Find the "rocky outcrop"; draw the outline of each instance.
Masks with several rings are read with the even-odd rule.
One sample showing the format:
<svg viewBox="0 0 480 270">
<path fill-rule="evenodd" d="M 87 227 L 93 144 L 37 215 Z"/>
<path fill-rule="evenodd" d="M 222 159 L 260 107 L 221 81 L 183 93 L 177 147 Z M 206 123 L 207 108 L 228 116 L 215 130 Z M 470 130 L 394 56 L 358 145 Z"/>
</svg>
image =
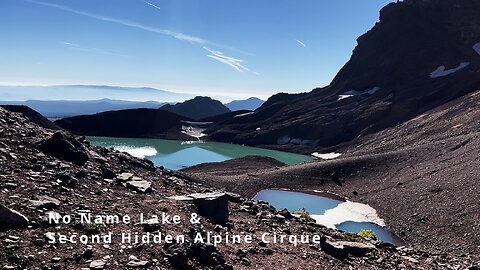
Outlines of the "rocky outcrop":
<svg viewBox="0 0 480 270">
<path fill-rule="evenodd" d="M 53 130 L 60 130 L 61 128 L 52 122 L 36 111 L 32 109 L 29 107 L 22 105 L 0 105 L 2 107 L 12 112 L 15 112 L 20 113 L 27 118 L 32 122 L 42 127 Z"/>
<path fill-rule="evenodd" d="M 182 121 L 191 121 L 191 119 L 167 111 L 156 109 L 131 109 L 129 110 L 111 111 L 90 115 L 76 116 L 55 121 L 55 124 L 75 134 L 81 135 L 119 137 L 147 138 L 182 139 L 192 139 L 192 137 L 182 134 Z"/>
<path fill-rule="evenodd" d="M 88 152 L 82 143 L 81 143 L 73 137 L 63 132 L 57 132 L 49 138 L 38 143 L 37 148 L 44 153 L 60 159 L 74 163 L 78 165 L 84 165 L 90 158 Z"/>
<path fill-rule="evenodd" d="M 232 175 L 244 173 L 252 173 L 265 169 L 279 168 L 287 165 L 273 158 L 268 157 L 252 156 L 247 156 L 239 158 L 220 162 L 205 163 L 189 167 L 181 170 L 181 172 L 192 174 L 219 175 Z"/>
<path fill-rule="evenodd" d="M 229 214 L 228 206 L 229 196 L 225 193 L 221 193 L 216 192 L 212 193 L 199 193 L 191 194 L 183 196 L 175 196 L 170 198 L 175 200 L 191 202 L 195 205 L 199 214 L 203 216 L 211 221 L 215 223 L 221 224 L 225 224 L 228 220 Z"/>
<path fill-rule="evenodd" d="M 106 261 L 104 260 L 96 260 L 92 261 L 89 265 L 89 268 L 95 270 L 99 270 L 104 269 L 106 265 Z"/>
<path fill-rule="evenodd" d="M 37 198 L 33 200 L 30 200 L 30 204 L 34 207 L 42 209 L 51 209 L 56 208 L 60 205 L 60 201 L 54 198 L 52 198 L 48 196 L 37 196 Z"/>
<path fill-rule="evenodd" d="M 142 193 L 148 193 L 152 191 L 152 183 L 149 181 L 144 180 L 141 178 L 133 175 L 133 173 L 123 173 L 116 176 L 116 179 L 119 184 L 124 186 L 132 190 Z"/>
<path fill-rule="evenodd" d="M 480 88 L 480 5 L 478 1 L 467 0 L 455 1 L 437 0 L 427 1 L 414 0 L 387 4 L 380 12 L 380 20 L 370 31 L 358 38 L 358 44 L 353 53 L 351 58 L 338 73 L 329 86 L 316 89 L 309 93 L 293 95 L 279 94 L 272 97 L 261 107 L 252 114 L 231 119 L 210 128 L 205 131 L 212 140 L 252 145 L 276 145 L 281 142 L 283 149 L 293 145 L 289 150 L 308 151 L 335 146 L 361 136 L 379 131 L 410 119 L 426 111 Z"/>
<path fill-rule="evenodd" d="M 27 218 L 23 215 L 16 211 L 8 208 L 1 204 L 0 205 L 0 231 L 4 231 L 12 229 L 22 229 L 27 227 L 29 222 Z"/>
<path fill-rule="evenodd" d="M 151 184 L 151 182 L 143 180 L 133 180 L 135 181 L 130 181 L 126 182 L 126 186 L 131 189 L 142 193 L 147 193 L 152 191 Z"/>
<path fill-rule="evenodd" d="M 368 244 L 359 242 L 341 241 L 335 241 L 329 240 L 324 237 L 321 240 L 321 247 L 323 251 L 332 256 L 338 259 L 342 260 L 347 259 L 350 255 L 358 257 L 365 257 L 368 253 L 372 252 L 377 248 L 372 244 Z"/>
<path fill-rule="evenodd" d="M 193 99 L 180 103 L 173 105 L 168 104 L 161 107 L 160 106 L 160 110 L 171 112 L 194 120 L 198 120 L 204 118 L 215 116 L 231 112 L 230 110 L 218 100 L 215 100 L 209 97 L 202 97 L 198 96 Z"/>
<path fill-rule="evenodd" d="M 220 163 L 216 169 L 212 164 L 207 170 L 187 170 L 183 171 L 195 181 L 223 188 L 251 197 L 263 189 L 288 188 L 311 192 L 315 190 L 339 194 L 352 200 L 372 205 L 387 222 L 389 228 L 408 243 L 431 252 L 457 252 L 461 254 L 477 254 L 480 241 L 477 205 L 478 182 L 480 171 L 475 169 L 480 166 L 480 159 L 471 153 L 480 152 L 480 91 L 477 91 L 426 112 L 421 115 L 398 126 L 356 139 L 338 150 L 343 155 L 335 159 L 283 167 L 264 169 L 255 173 L 246 169 L 229 175 Z M 458 210 L 458 205 L 462 205 L 462 211 Z"/>
<path fill-rule="evenodd" d="M 357 236 L 334 231 L 293 216 L 284 210 L 278 211 L 267 203 L 246 199 L 234 194 L 227 194 L 209 185 L 195 182 L 181 173 L 146 166 L 139 160 L 110 149 L 89 145 L 87 141 L 79 140 L 92 158 L 82 166 L 39 151 L 34 143 L 52 138 L 51 132 L 32 123 L 20 115 L 8 112 L 0 108 L 0 195 L 1 204 L 20 211 L 25 218 L 20 220 L 21 227 L 29 226 L 23 231 L 12 228 L 0 233 L 0 263 L 4 269 L 82 269 L 120 269 L 132 267 L 144 268 L 173 269 L 274 269 L 281 265 L 287 268 L 310 269 L 339 269 L 350 267 L 357 269 L 425 269 L 466 268 L 475 264 L 474 258 L 466 256 L 458 257 L 450 253 L 435 254 L 409 249 L 392 249 Z M 311 235 L 326 236 L 331 242 L 352 241 L 367 244 L 375 244 L 375 248 L 362 257 L 349 256 L 348 263 L 334 258 L 321 250 L 319 243 L 293 245 L 288 243 L 268 243 L 261 241 L 258 236 L 265 233 L 292 235 Z M 86 235 L 88 239 L 98 234 L 103 236 L 110 231 L 113 235 L 112 243 L 71 243 L 69 239 L 64 243 L 49 243 L 46 233 L 58 235 Z M 171 235 L 175 239 L 171 243 L 127 243 L 119 245 L 121 234 L 126 232 L 138 233 L 143 237 L 145 233 Z M 76 217 L 80 215 L 128 215 L 132 217 L 131 222 L 114 224 L 91 223 L 81 224 Z M 208 236 L 227 235 L 253 235 L 251 243 L 213 245 L 208 243 Z M 191 213 L 199 213 L 202 206 L 208 208 L 203 214 L 210 215 L 208 209 L 217 208 L 220 217 L 213 216 L 213 220 L 217 218 L 226 224 L 217 224 L 211 219 L 201 217 L 198 224 L 189 223 Z M 147 194 L 130 190 L 125 183 L 142 180 L 151 182 L 152 192 Z M 55 212 L 33 206 L 30 200 L 49 200 L 55 203 Z M 154 215 L 171 219 L 177 214 L 181 220 L 178 225 L 172 222 L 159 224 Z M 49 222 L 47 218 L 61 219 L 68 214 L 73 214 L 72 222 L 57 224 Z M 138 222 L 139 213 L 145 214 L 150 222 Z M 188 197 L 186 202 L 169 199 L 176 196 Z M 175 240 L 177 234 L 186 237 L 184 242 Z M 68 181 L 75 178 L 76 185 L 67 185 Z M 0 212 L 0 224 L 5 221 L 2 211 Z M 204 242 L 195 240 L 200 235 Z M 16 212 L 8 210 L 9 215 Z M 195 198 L 200 202 L 195 205 Z"/>
</svg>

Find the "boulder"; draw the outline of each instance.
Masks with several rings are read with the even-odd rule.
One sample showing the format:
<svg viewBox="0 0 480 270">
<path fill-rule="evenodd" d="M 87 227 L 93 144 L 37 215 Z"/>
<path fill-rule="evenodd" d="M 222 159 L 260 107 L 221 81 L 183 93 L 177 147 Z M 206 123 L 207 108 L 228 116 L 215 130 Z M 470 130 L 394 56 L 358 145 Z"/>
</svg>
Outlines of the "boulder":
<svg viewBox="0 0 480 270">
<path fill-rule="evenodd" d="M 362 257 L 366 255 L 376 249 L 374 245 L 366 243 L 357 242 L 343 241 L 342 241 L 335 242 L 339 245 L 342 245 L 347 252 L 351 255 L 358 257 Z"/>
<path fill-rule="evenodd" d="M 132 268 L 147 268 L 150 264 L 150 262 L 148 261 L 132 260 L 127 263 L 127 267 Z"/>
<path fill-rule="evenodd" d="M 228 204 L 228 196 L 226 193 L 216 192 L 212 192 L 210 193 L 197 193 L 184 196 L 178 196 L 170 197 L 170 199 L 184 201 L 191 201 L 196 206 L 198 213 L 212 222 L 218 224 L 225 224 L 228 220 L 229 215 Z"/>
<path fill-rule="evenodd" d="M 90 158 L 87 150 L 82 143 L 77 140 L 71 136 L 59 131 L 54 134 L 49 138 L 45 140 L 38 143 L 37 148 L 44 153 L 51 156 L 67 161 L 71 162 L 78 165 L 83 166 Z"/>
<path fill-rule="evenodd" d="M 0 205 L 0 231 L 4 231 L 12 229 L 22 229 L 27 227 L 29 222 L 27 218 L 23 215 L 16 211 L 8 208 L 1 204 Z"/>
<path fill-rule="evenodd" d="M 321 241 L 320 244 L 321 248 L 325 253 L 334 257 L 340 260 L 344 260 L 348 258 L 348 253 L 344 248 L 344 246 L 340 245 L 335 242 L 330 241 L 325 238 L 326 237 L 321 237 Z"/>
<path fill-rule="evenodd" d="M 116 175 L 111 169 L 107 168 L 102 168 L 101 175 L 103 178 L 108 179 L 115 179 Z"/>
<path fill-rule="evenodd" d="M 178 245 L 173 245 L 169 247 L 168 246 L 166 256 L 169 262 L 174 269 L 187 269 L 188 267 L 189 260 L 185 250 L 182 246 Z"/>
<path fill-rule="evenodd" d="M 38 196 L 37 195 L 36 200 L 31 200 L 29 201 L 31 205 L 37 208 L 46 209 L 51 209 L 56 208 L 60 205 L 60 201 L 54 198 L 52 198 L 48 196 Z"/>
<path fill-rule="evenodd" d="M 327 240 L 324 236 L 321 239 L 321 247 L 324 252 L 338 259 L 342 260 L 346 259 L 350 255 L 358 257 L 362 257 L 375 250 L 376 249 L 374 245 L 366 243 L 345 241 L 333 241 Z"/>
<path fill-rule="evenodd" d="M 287 209 L 283 208 L 284 209 L 280 209 L 278 212 L 278 214 L 282 216 L 287 219 L 292 219 L 293 217 L 293 216 Z"/>
<path fill-rule="evenodd" d="M 213 266 L 218 265 L 224 265 L 225 261 L 224 257 L 220 254 L 214 245 L 210 244 L 198 243 L 194 243 L 188 248 L 187 253 L 191 259 L 193 258 L 203 265 L 209 265 Z"/>
<path fill-rule="evenodd" d="M 153 232 L 157 231 L 161 229 L 161 225 L 158 221 L 157 219 L 150 219 L 143 223 L 142 224 L 143 230 L 146 232 Z"/>
<path fill-rule="evenodd" d="M 127 187 L 135 191 L 137 191 L 143 193 L 147 193 L 152 191 L 151 186 L 151 182 L 144 180 L 140 180 L 136 181 L 128 181 L 126 184 Z"/>
<path fill-rule="evenodd" d="M 131 173 L 123 173 L 118 175 L 117 174 L 116 179 L 121 182 L 125 182 L 133 178 L 133 174 Z"/>
<path fill-rule="evenodd" d="M 242 202 L 244 200 L 241 195 L 235 193 L 229 192 L 225 193 L 227 194 L 229 201 L 233 202 L 238 203 Z"/>
<path fill-rule="evenodd" d="M 66 187 L 73 188 L 77 185 L 78 181 L 76 178 L 66 173 L 62 173 L 64 172 L 56 174 L 56 178 L 61 181 L 61 185 Z"/>
<path fill-rule="evenodd" d="M 104 260 L 95 260 L 91 262 L 89 266 L 90 269 L 99 270 L 104 269 L 106 264 L 106 261 Z"/>
</svg>

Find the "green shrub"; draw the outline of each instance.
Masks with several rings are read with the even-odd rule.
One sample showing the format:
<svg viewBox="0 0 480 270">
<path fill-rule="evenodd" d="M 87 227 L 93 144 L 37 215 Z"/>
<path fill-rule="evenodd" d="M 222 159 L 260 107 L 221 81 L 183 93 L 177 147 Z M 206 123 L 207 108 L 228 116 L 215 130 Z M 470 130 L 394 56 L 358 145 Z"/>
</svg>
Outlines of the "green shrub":
<svg viewBox="0 0 480 270">
<path fill-rule="evenodd" d="M 357 234 L 360 236 L 364 238 L 376 240 L 377 238 L 375 234 L 372 230 L 362 230 Z"/>
</svg>

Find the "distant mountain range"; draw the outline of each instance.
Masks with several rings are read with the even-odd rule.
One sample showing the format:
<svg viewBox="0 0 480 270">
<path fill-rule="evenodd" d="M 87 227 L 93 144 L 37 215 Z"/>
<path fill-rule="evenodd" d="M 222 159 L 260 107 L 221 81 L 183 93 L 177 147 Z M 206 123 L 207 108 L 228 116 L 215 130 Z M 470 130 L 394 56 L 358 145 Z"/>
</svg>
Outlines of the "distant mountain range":
<svg viewBox="0 0 480 270">
<path fill-rule="evenodd" d="M 142 102 L 150 100 L 165 102 L 177 102 L 193 98 L 195 95 L 178 93 L 147 87 L 127 87 L 96 85 L 59 85 L 57 86 L 0 86 L 0 99 L 4 101 L 46 100 L 97 100 L 101 99 L 122 100 L 137 101 Z"/>
<path fill-rule="evenodd" d="M 166 104 L 153 101 L 141 102 L 124 101 L 120 100 L 100 99 L 102 100 L 75 101 L 63 100 L 42 101 L 41 100 L 13 101 L 0 101 L 0 104 L 17 105 L 25 105 L 37 111 L 47 118 L 61 118 L 79 115 L 85 115 L 108 111 L 131 109 L 138 108 L 152 108 L 156 109 Z"/>
<path fill-rule="evenodd" d="M 225 104 L 226 107 L 232 111 L 248 110 L 253 111 L 260 107 L 264 102 L 264 101 L 255 97 L 252 97 L 245 100 L 235 100 L 231 102 Z"/>
<path fill-rule="evenodd" d="M 98 136 L 125 137 L 160 138 L 169 139 L 193 139 L 182 133 L 182 127 L 186 121 L 190 122 L 196 120 L 207 117 L 213 117 L 231 113 L 229 109 L 219 101 L 206 97 L 196 97 L 185 102 L 172 105 L 167 104 L 157 109 L 134 109 L 104 112 L 91 115 L 84 115 L 65 118 L 55 121 L 57 125 L 76 134 Z"/>
<path fill-rule="evenodd" d="M 61 86 L 0 86 L 0 104 L 7 105 L 24 105 L 29 107 L 40 113 L 47 118 L 61 118 L 79 115 L 85 115 L 114 110 L 122 110 L 138 108 L 147 108 L 156 109 L 168 104 L 173 104 L 194 98 L 192 94 L 181 94 L 158 89 L 145 87 L 141 88 L 93 85 L 63 85 Z M 231 111 L 242 110 L 254 110 L 260 106 L 264 102 L 257 98 L 250 98 L 245 100 L 238 100 L 225 104 Z M 195 109 L 190 109 L 190 113 L 185 110 L 192 105 L 203 106 L 199 103 L 184 105 L 180 104 L 174 108 L 164 107 L 165 111 L 176 110 L 181 114 L 189 116 L 195 116 Z M 217 103 L 216 105 L 218 113 L 224 113 L 228 111 Z M 215 114 L 201 115 L 203 117 L 216 115 Z M 204 109 L 197 107 L 201 112 Z"/>
</svg>

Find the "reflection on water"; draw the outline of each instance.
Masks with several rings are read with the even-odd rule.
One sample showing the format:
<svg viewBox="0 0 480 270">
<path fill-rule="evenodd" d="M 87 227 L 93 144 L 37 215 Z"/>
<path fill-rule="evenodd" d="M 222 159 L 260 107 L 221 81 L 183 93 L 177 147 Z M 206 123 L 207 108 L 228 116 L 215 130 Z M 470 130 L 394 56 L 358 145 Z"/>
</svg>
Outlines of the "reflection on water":
<svg viewBox="0 0 480 270">
<path fill-rule="evenodd" d="M 123 146 L 115 146 L 115 150 L 122 151 L 120 152 L 125 152 L 133 156 L 138 158 L 142 158 L 142 159 L 146 157 L 154 156 L 157 154 L 157 150 L 155 148 L 147 146 L 143 147 L 135 147 L 125 146 L 121 145 Z"/>
<path fill-rule="evenodd" d="M 403 246 L 407 244 L 400 238 L 387 230 L 383 227 L 376 224 L 365 222 L 356 222 L 348 221 L 337 225 L 336 226 L 337 229 L 342 231 L 354 233 L 358 233 L 362 230 L 372 230 L 375 234 L 379 240 L 399 246 Z"/>
<path fill-rule="evenodd" d="M 343 231 L 353 233 L 357 233 L 362 230 L 372 230 L 376 235 L 378 240 L 400 246 L 405 245 L 405 242 L 382 226 L 369 222 L 363 222 L 363 220 L 377 220 L 383 222 L 375 213 L 375 218 L 372 215 L 371 207 L 367 205 L 349 202 L 344 202 L 325 197 L 298 192 L 279 190 L 261 190 L 255 197 L 255 199 L 265 201 L 278 209 L 285 208 L 292 212 L 304 208 L 319 222 L 325 222 L 320 224 Z M 357 209 L 348 209 L 352 206 L 359 208 Z M 365 216 L 360 216 L 361 213 L 365 213 Z M 332 214 L 337 215 L 339 216 L 332 216 Z"/>
<path fill-rule="evenodd" d="M 86 137 L 92 144 L 104 147 L 112 147 L 120 151 L 124 151 L 130 153 L 135 156 L 149 159 L 157 166 L 163 166 L 170 169 L 176 170 L 208 162 L 219 162 L 235 158 L 253 155 L 271 157 L 287 164 L 297 164 L 312 161 L 312 157 L 290 153 L 259 148 L 213 142 L 188 142 L 171 140 L 151 139 L 123 138 L 99 137 Z"/>
<path fill-rule="evenodd" d="M 336 207 L 343 202 L 336 200 L 320 196 L 313 195 L 304 193 L 280 190 L 262 190 L 256 195 L 255 199 L 265 201 L 271 205 L 277 208 L 285 208 L 292 212 L 304 208 L 312 214 L 316 214 L 320 215 L 325 213 L 327 210 L 332 209 Z"/>
</svg>

